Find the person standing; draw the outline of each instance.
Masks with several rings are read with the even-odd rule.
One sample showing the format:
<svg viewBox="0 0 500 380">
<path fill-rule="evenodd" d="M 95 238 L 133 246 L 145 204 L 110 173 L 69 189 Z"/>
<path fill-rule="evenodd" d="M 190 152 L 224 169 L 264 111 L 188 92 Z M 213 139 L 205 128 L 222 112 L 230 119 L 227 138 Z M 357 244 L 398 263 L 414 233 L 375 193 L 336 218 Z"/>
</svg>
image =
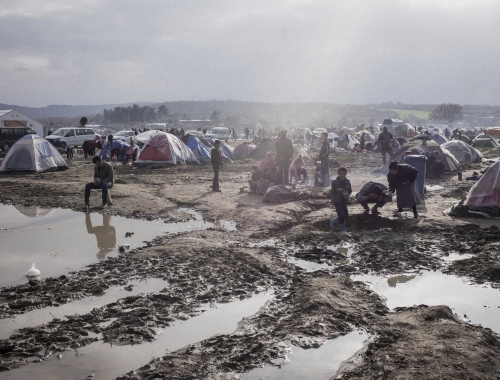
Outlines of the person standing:
<svg viewBox="0 0 500 380">
<path fill-rule="evenodd" d="M 293 145 L 291 140 L 286 137 L 286 130 L 282 130 L 279 134 L 278 138 L 275 143 L 276 157 L 276 163 L 278 167 L 278 173 L 277 184 L 288 184 L 288 176 L 290 164 L 293 157 Z"/>
<path fill-rule="evenodd" d="M 328 139 L 328 133 L 324 131 L 321 135 L 322 142 L 319 154 L 318 156 L 321 163 L 321 171 L 323 186 L 328 186 L 330 183 L 329 162 L 330 146 Z"/>
<path fill-rule="evenodd" d="M 84 210 L 88 212 L 90 207 L 89 202 L 90 195 L 91 189 L 102 189 L 102 205 L 97 208 L 99 209 L 103 209 L 113 204 L 109 190 L 113 187 L 113 182 L 114 174 L 112 165 L 102 160 L 101 157 L 94 156 L 92 160 L 94 167 L 94 181 L 86 184 L 85 189 L 84 195 L 85 203 Z"/>
<path fill-rule="evenodd" d="M 387 178 L 389 185 L 389 191 L 392 193 L 397 190 L 397 203 L 398 211 L 402 212 L 404 208 L 411 207 L 414 215 L 415 220 L 419 218 L 416 207 L 420 202 L 420 195 L 417 186 L 416 179 L 419 171 L 413 166 L 406 164 L 399 164 L 395 161 L 392 161 L 389 165 L 389 173 L 387 174 Z"/>
<path fill-rule="evenodd" d="M 221 144 L 220 140 L 215 140 L 214 147 L 211 151 L 211 162 L 214 173 L 212 188 L 212 192 L 221 192 L 219 185 L 219 171 L 223 168 L 223 164 L 222 157 L 220 149 Z"/>
<path fill-rule="evenodd" d="M 362 149 L 366 148 L 365 147 L 365 140 L 366 142 L 365 136 L 365 132 L 362 132 L 360 138 L 359 148 Z"/>
<path fill-rule="evenodd" d="M 333 230 L 336 224 L 340 225 L 342 234 L 346 232 L 345 221 L 348 217 L 348 209 L 349 197 L 352 192 L 351 182 L 347 178 L 347 169 L 344 167 L 340 167 L 338 170 L 338 177 L 332 181 L 331 186 L 331 202 L 333 203 L 337 213 L 337 217 L 330 219 L 330 228 Z"/>
<path fill-rule="evenodd" d="M 383 160 L 383 165 L 387 164 L 386 163 L 386 155 L 389 154 L 389 158 L 391 158 L 393 154 L 393 151 L 391 146 L 391 142 L 394 138 L 393 136 L 388 130 L 387 126 L 383 126 L 383 130 L 378 137 L 378 141 L 380 145 L 380 148 Z"/>
<path fill-rule="evenodd" d="M 245 135 L 245 140 L 248 140 L 249 139 L 250 131 L 248 127 L 245 127 L 245 131 L 244 129 Z"/>
</svg>

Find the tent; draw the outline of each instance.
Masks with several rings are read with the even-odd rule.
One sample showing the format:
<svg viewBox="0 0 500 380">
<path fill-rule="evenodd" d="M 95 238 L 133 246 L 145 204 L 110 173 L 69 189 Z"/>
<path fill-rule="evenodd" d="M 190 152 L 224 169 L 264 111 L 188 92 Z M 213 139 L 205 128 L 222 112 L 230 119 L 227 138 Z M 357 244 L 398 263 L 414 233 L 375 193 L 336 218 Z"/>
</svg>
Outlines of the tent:
<svg viewBox="0 0 500 380">
<path fill-rule="evenodd" d="M 473 187 L 470 190 L 463 205 L 472 206 L 500 206 L 500 161 L 498 161 L 490 167 Z"/>
<path fill-rule="evenodd" d="M 263 159 L 266 156 L 267 152 L 271 151 L 274 155 L 275 153 L 275 146 L 273 140 L 270 138 L 265 138 L 261 140 L 261 141 L 256 147 L 250 155 L 250 158 L 254 159 L 259 160 Z"/>
<path fill-rule="evenodd" d="M 28 207 L 30 206 L 25 206 L 21 204 L 17 204 L 13 206 L 18 210 L 18 211 L 26 216 L 31 217 L 40 217 L 45 215 L 49 213 L 52 209 L 50 208 L 42 208 L 38 206 Z"/>
<path fill-rule="evenodd" d="M 199 161 L 207 162 L 211 160 L 211 148 L 207 147 L 204 143 L 200 141 L 200 139 L 193 135 L 187 134 L 182 137 L 181 139 L 193 152 L 196 157 Z"/>
<path fill-rule="evenodd" d="M 486 129 L 485 133 L 489 134 L 490 135 L 494 138 L 496 139 L 500 139 L 500 127 L 494 127 Z"/>
<path fill-rule="evenodd" d="M 117 156 L 118 160 L 125 160 L 125 151 L 130 145 L 121 140 L 114 140 L 110 143 L 109 141 L 105 143 L 105 144 L 102 149 L 101 156 L 104 159 L 109 159 L 111 156 L 111 151 L 115 151 L 114 150 L 118 151 Z"/>
<path fill-rule="evenodd" d="M 165 163 L 174 164 L 191 162 L 198 163 L 199 162 L 191 149 L 178 138 L 171 134 L 159 131 L 149 131 L 152 132 L 156 132 L 152 138 L 146 143 L 139 154 L 138 163 Z"/>
<path fill-rule="evenodd" d="M 477 162 L 481 162 L 483 158 L 482 153 L 478 151 L 471 146 L 467 144 L 462 141 L 456 140 L 452 140 L 441 145 L 441 147 L 446 149 L 458 160 L 460 164 L 465 164 Z"/>
<path fill-rule="evenodd" d="M 57 149 L 44 138 L 33 134 L 22 136 L 14 145 L 13 145 L 4 158 L 0 168 L 0 172 L 19 171 L 25 171 L 35 173 L 68 169 L 66 162 Z"/>
<path fill-rule="evenodd" d="M 446 136 L 440 133 L 435 133 L 430 136 L 430 137 L 432 140 L 436 142 L 440 145 L 449 141 L 446 137 Z"/>
<path fill-rule="evenodd" d="M 382 168 L 376 171 L 388 172 L 388 168 L 391 161 L 395 161 L 399 163 L 403 162 L 405 154 L 408 151 L 416 150 L 411 154 L 430 156 L 436 150 L 440 152 L 440 158 L 444 165 L 444 170 L 450 172 L 457 170 L 459 166 L 459 163 L 451 153 L 444 148 L 440 146 L 433 140 L 417 139 L 412 141 L 408 141 L 405 145 L 398 150 L 393 155 Z"/>
<path fill-rule="evenodd" d="M 233 153 L 233 148 L 229 145 L 223 141 L 219 140 L 221 144 L 220 149 L 221 149 L 222 157 L 224 162 L 229 162 L 229 163 L 236 159 Z M 203 144 L 207 145 L 207 143 L 211 150 L 214 144 L 214 140 L 210 138 L 199 138 L 199 139 Z"/>
<path fill-rule="evenodd" d="M 473 141 L 472 146 L 495 147 L 500 145 L 496 140 L 495 138 L 488 134 L 483 133 L 476 136 L 476 137 Z"/>
<path fill-rule="evenodd" d="M 233 153 L 235 157 L 235 159 L 245 159 L 250 157 L 251 153 L 255 150 L 256 146 L 255 145 L 248 142 L 243 142 L 235 147 L 233 151 Z"/>
</svg>

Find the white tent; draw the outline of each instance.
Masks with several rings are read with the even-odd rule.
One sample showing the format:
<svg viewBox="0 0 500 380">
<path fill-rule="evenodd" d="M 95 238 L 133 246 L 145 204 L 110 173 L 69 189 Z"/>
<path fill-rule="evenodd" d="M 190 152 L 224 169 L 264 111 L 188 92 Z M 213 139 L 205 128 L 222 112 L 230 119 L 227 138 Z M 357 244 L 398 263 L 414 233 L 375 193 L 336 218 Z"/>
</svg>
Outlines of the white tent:
<svg viewBox="0 0 500 380">
<path fill-rule="evenodd" d="M 0 126 L 7 127 L 28 127 L 33 129 L 38 135 L 43 136 L 44 133 L 42 124 L 26 116 L 21 114 L 14 109 L 9 110 L 0 110 Z"/>
<path fill-rule="evenodd" d="M 0 172 L 16 171 L 41 172 L 54 170 L 63 170 L 68 168 L 66 162 L 57 149 L 44 138 L 37 135 L 26 135 L 21 138 L 13 145 L 4 158 L 0 168 Z"/>
<path fill-rule="evenodd" d="M 459 162 L 461 164 L 477 162 L 481 162 L 483 158 L 482 153 L 477 150 L 464 142 L 459 140 L 452 140 L 440 145 L 443 149 L 444 148 L 449 151 Z"/>
</svg>

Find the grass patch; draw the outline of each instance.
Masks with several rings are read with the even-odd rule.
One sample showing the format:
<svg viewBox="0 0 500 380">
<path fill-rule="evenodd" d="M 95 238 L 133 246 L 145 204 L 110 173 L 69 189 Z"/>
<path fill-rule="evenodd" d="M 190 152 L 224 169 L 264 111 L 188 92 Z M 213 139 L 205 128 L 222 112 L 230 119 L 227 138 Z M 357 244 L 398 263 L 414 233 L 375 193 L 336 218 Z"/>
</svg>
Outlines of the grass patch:
<svg viewBox="0 0 500 380">
<path fill-rule="evenodd" d="M 417 110 L 413 110 L 393 109 L 378 109 L 384 111 L 384 110 L 391 111 L 397 113 L 399 118 L 402 119 L 406 118 L 412 115 L 418 118 L 427 120 L 430 112 L 426 111 Z"/>
<path fill-rule="evenodd" d="M 114 182 L 118 184 L 128 184 L 128 181 L 126 179 L 122 178 L 119 178 L 114 181 Z"/>
</svg>

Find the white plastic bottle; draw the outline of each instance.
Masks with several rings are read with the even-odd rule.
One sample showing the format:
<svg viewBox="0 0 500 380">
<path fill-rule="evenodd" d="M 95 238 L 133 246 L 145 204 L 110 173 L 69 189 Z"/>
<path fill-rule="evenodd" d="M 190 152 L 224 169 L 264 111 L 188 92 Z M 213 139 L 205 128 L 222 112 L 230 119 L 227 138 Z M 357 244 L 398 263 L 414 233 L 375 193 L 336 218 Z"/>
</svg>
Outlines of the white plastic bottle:
<svg viewBox="0 0 500 380">
<path fill-rule="evenodd" d="M 398 212 L 397 216 L 401 218 L 406 218 L 408 216 L 408 212 Z"/>
</svg>

